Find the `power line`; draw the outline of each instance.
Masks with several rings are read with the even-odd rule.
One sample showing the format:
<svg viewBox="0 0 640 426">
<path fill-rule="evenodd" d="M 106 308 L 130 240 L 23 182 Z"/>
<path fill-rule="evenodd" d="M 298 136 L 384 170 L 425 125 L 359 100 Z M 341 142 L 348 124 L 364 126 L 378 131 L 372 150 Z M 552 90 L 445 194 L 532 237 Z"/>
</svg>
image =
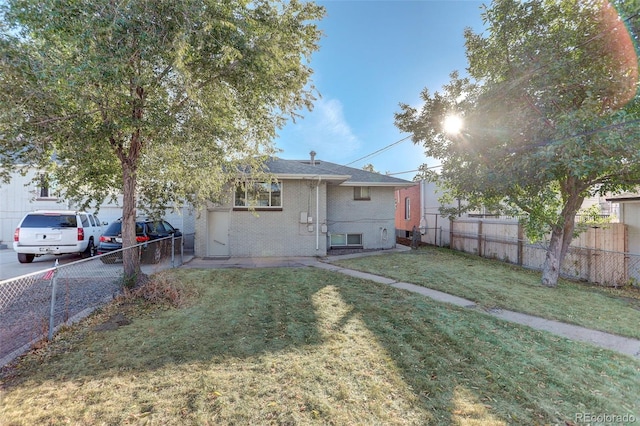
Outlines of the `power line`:
<svg viewBox="0 0 640 426">
<path fill-rule="evenodd" d="M 392 147 L 412 137 L 412 135 L 410 135 L 397 141 L 367 155 L 357 159 L 349 163 L 345 164 L 345 166 L 348 166 L 362 160 L 373 156 L 391 148 Z"/>
<path fill-rule="evenodd" d="M 441 168 L 442 166 L 442 164 L 438 164 L 438 165 L 421 168 L 413 170 L 405 171 L 401 172 L 387 173 L 384 175 L 390 176 L 399 175 L 409 173 L 418 172 L 422 170 L 428 170 L 432 169 Z"/>
<path fill-rule="evenodd" d="M 417 172 L 421 170 L 419 169 L 416 169 L 412 170 L 400 172 L 388 173 L 385 173 L 386 176 L 389 176 L 400 175 L 415 172 Z"/>
</svg>

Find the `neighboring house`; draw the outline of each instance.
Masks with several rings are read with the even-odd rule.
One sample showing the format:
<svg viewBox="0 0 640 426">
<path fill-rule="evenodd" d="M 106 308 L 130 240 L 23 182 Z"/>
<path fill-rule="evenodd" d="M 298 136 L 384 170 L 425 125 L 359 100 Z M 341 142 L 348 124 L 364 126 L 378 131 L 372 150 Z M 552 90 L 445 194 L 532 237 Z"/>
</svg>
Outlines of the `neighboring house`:
<svg viewBox="0 0 640 426">
<path fill-rule="evenodd" d="M 20 173 L 13 173 L 8 184 L 0 183 L 0 248 L 11 247 L 13 240 L 14 231 L 22 218 L 30 211 L 38 209 L 66 209 L 70 207 L 59 200 L 55 193 L 55 188 L 52 188 L 46 178 L 46 175 L 35 169 L 30 169 L 24 176 Z"/>
<path fill-rule="evenodd" d="M 598 194 L 591 197 L 586 198 L 582 204 L 581 209 L 585 209 L 589 208 L 593 206 L 598 206 L 601 215 L 605 216 L 609 216 L 613 221 L 618 221 L 619 215 L 618 206 L 616 203 L 612 203 L 609 199 L 612 195 L 600 195 Z"/>
<path fill-rule="evenodd" d="M 325 256 L 330 250 L 349 249 L 389 249 L 395 247 L 395 229 L 394 222 L 395 210 L 394 189 L 412 186 L 413 182 L 315 159 L 313 151 L 309 160 L 286 160 L 272 157 L 265 164 L 266 170 L 278 180 L 274 183 L 254 182 L 246 188 L 238 187 L 231 191 L 226 201 L 210 205 L 196 219 L 195 255 L 199 257 L 263 257 L 286 256 Z"/>
<path fill-rule="evenodd" d="M 450 243 L 450 219 L 440 213 L 441 205 L 439 201 L 442 192 L 436 183 L 421 180 L 410 187 L 396 190 L 396 209 L 395 220 L 397 237 L 411 237 L 414 225 L 421 232 L 421 241 L 430 244 L 447 247 Z M 619 214 L 616 197 L 610 198 L 602 196 L 593 196 L 585 200 L 582 206 L 583 210 L 596 204 L 603 215 L 609 215 L 615 223 Z M 634 194 L 621 197 L 624 201 L 627 197 L 636 197 L 638 210 L 632 214 L 640 216 L 640 194 Z M 474 214 L 466 213 L 462 217 L 487 217 L 481 211 Z M 640 219 L 636 219 L 638 223 L 638 237 L 640 237 Z M 640 249 L 640 238 L 633 237 L 638 240 L 638 249 Z M 445 206 L 449 208 L 458 206 L 452 204 Z M 627 221 L 632 221 L 631 216 L 627 215 Z M 620 217 L 620 222 L 627 223 Z"/>
<path fill-rule="evenodd" d="M 608 197 L 605 200 L 613 204 L 613 209 L 616 210 L 619 217 L 619 222 L 625 224 L 627 227 L 627 245 L 626 252 L 636 254 L 640 254 L 640 194 L 636 193 L 624 193 L 619 195 Z"/>
<path fill-rule="evenodd" d="M 24 176 L 17 172 L 11 174 L 11 179 L 9 183 L 0 183 L 0 248 L 10 248 L 12 243 L 15 229 L 25 214 L 34 210 L 64 210 L 76 208 L 73 204 L 57 196 L 54 183 L 49 182 L 45 174 L 36 169 L 29 169 Z M 164 217 L 170 223 L 181 230 L 185 236 L 185 243 L 194 232 L 195 224 L 195 216 L 192 208 L 184 208 L 179 211 L 168 209 Z M 122 198 L 121 195 L 115 203 L 105 203 L 101 205 L 97 215 L 102 222 L 110 223 L 122 216 Z"/>
<path fill-rule="evenodd" d="M 409 238 L 412 236 L 412 230 L 415 228 L 418 233 L 421 225 L 422 214 L 421 209 L 421 192 L 423 188 L 423 182 L 417 182 L 413 186 L 396 190 L 396 209 L 395 220 L 396 234 L 398 237 Z"/>
<path fill-rule="evenodd" d="M 399 237 L 411 237 L 414 225 L 418 229 L 421 235 L 421 241 L 432 245 L 445 246 L 450 245 L 450 221 L 448 217 L 440 213 L 441 204 L 439 198 L 442 193 L 436 183 L 422 180 L 410 187 L 397 190 L 395 195 L 396 199 L 396 211 L 395 216 L 396 232 Z"/>
</svg>

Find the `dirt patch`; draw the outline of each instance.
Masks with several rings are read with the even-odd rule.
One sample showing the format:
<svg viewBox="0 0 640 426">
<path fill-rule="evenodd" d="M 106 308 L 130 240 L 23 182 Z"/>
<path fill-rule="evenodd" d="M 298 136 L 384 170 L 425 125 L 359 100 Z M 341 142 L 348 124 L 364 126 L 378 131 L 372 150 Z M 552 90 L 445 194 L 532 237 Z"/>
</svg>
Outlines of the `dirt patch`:
<svg viewBox="0 0 640 426">
<path fill-rule="evenodd" d="M 128 325 L 133 322 L 127 318 L 123 313 L 118 313 L 113 315 L 103 323 L 98 325 L 94 327 L 94 331 L 110 331 L 118 329 L 119 327 Z"/>
<path fill-rule="evenodd" d="M 378 252 L 382 250 L 378 249 L 370 249 L 350 248 L 332 248 L 327 251 L 327 255 L 330 256 L 337 255 L 335 256 L 350 254 L 359 253 Z"/>
<path fill-rule="evenodd" d="M 396 237 L 396 240 L 397 244 L 405 245 L 406 246 L 411 247 L 412 243 L 412 239 L 410 238 L 400 237 Z M 417 241 L 417 245 L 420 246 L 427 246 L 428 244 L 421 241 Z"/>
</svg>

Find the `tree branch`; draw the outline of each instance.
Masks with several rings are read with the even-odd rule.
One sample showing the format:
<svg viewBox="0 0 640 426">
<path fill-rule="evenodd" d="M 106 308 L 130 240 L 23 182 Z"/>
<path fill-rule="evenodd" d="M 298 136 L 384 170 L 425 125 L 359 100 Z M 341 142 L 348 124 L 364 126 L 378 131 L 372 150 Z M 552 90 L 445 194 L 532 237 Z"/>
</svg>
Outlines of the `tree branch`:
<svg viewBox="0 0 640 426">
<path fill-rule="evenodd" d="M 68 120 L 77 118 L 82 116 L 96 114 L 102 112 L 98 109 L 84 113 L 80 114 L 74 114 L 66 116 L 60 117 L 53 117 L 41 120 L 41 121 L 34 122 L 31 124 L 38 125 L 36 126 L 44 125 L 55 122 Z"/>
</svg>

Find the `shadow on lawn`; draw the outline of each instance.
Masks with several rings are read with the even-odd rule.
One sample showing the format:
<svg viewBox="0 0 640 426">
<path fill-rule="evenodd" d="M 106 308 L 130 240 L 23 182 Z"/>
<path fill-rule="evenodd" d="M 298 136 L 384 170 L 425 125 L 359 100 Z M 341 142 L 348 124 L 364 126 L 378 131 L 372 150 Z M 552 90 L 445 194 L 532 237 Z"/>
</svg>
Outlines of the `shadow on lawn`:
<svg viewBox="0 0 640 426">
<path fill-rule="evenodd" d="M 354 383 L 371 382 L 392 394 L 398 392 L 406 405 L 429 422 L 451 424 L 463 418 L 480 420 L 485 424 L 513 423 L 512 414 L 517 413 L 519 424 L 571 421 L 577 398 L 590 412 L 610 412 L 621 407 L 610 406 L 607 400 L 637 402 L 623 392 L 640 379 L 638 366 L 621 369 L 619 377 L 602 377 L 603 365 L 625 359 L 603 351 L 579 345 L 571 348 L 560 339 L 476 313 L 432 302 L 422 297 L 370 282 L 310 268 L 283 269 L 175 271 L 177 277 L 198 289 L 198 295 L 191 305 L 178 309 L 125 312 L 122 326 L 110 331 L 88 331 L 84 338 L 85 352 L 72 351 L 53 361 L 50 378 L 62 377 L 66 380 L 107 377 L 133 371 L 136 375 L 173 365 L 217 365 L 235 359 L 241 362 L 266 356 L 282 358 L 284 366 L 306 383 L 324 380 L 339 387 L 341 378 L 352 377 Z M 291 356 L 297 356 L 298 370 L 285 364 Z M 584 358 L 589 364 L 575 365 L 574 357 Z M 618 395 L 611 395 L 610 383 L 615 381 Z M 71 367 L 82 363 L 88 366 L 82 370 Z M 347 384 L 347 391 L 353 391 L 357 386 Z M 332 396 L 330 385 L 323 391 Z"/>
</svg>

